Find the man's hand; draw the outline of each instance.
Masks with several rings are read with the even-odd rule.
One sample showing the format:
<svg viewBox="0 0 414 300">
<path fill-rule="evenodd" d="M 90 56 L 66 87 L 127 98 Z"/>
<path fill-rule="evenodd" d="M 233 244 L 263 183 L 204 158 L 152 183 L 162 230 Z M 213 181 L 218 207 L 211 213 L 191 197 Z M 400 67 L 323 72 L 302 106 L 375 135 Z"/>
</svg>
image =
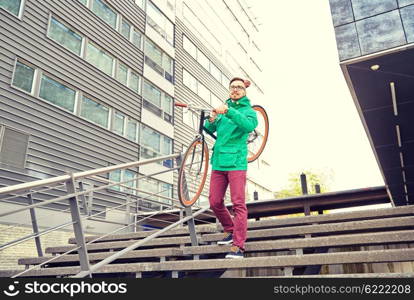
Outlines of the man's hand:
<svg viewBox="0 0 414 300">
<path fill-rule="evenodd" d="M 210 123 L 214 122 L 217 117 L 217 113 L 213 111 L 210 113 L 209 121 Z"/>
<path fill-rule="evenodd" d="M 215 109 L 215 112 L 218 114 L 225 114 L 228 110 L 228 106 L 224 104 L 220 106 Z"/>
</svg>

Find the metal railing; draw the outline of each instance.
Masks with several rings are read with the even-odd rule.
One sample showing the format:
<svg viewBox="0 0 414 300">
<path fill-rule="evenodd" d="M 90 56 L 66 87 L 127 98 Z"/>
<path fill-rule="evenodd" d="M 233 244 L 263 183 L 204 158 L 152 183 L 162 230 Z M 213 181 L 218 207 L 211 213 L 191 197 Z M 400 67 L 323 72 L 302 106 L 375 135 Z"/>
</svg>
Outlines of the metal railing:
<svg viewBox="0 0 414 300">
<path fill-rule="evenodd" d="M 127 169 L 171 159 L 175 159 L 180 166 L 181 154 L 172 154 L 154 158 L 69 174 L 0 188 L 0 197 L 6 195 L 0 201 L 9 200 L 27 195 L 28 205 L 21 208 L 15 209 L 0 213 L 0 218 L 29 210 L 32 225 L 33 233 L 0 246 L 0 251 L 20 244 L 31 239 L 35 240 L 38 256 L 43 256 L 43 251 L 41 246 L 40 237 L 47 234 L 72 225 L 76 242 L 76 246 L 65 253 L 52 257 L 40 264 L 27 269 L 13 276 L 18 277 L 36 268 L 40 267 L 74 251 L 78 252 L 81 272 L 74 277 L 90 276 L 94 272 L 128 252 L 141 246 L 169 230 L 187 222 L 192 245 L 198 245 L 195 227 L 196 216 L 206 212 L 210 207 L 203 208 L 195 206 L 198 210 L 194 214 L 192 207 L 183 208 L 178 200 L 161 195 L 164 191 L 153 193 L 127 185 L 130 182 L 177 170 L 179 167 L 172 168 L 146 175 L 138 175 L 137 177 L 120 182 L 116 182 L 97 176 L 120 170 Z M 131 204 L 139 205 L 140 201 L 162 206 L 164 203 L 150 198 L 155 197 L 161 199 L 171 201 L 171 208 L 180 208 L 180 218 L 177 222 L 161 221 L 171 223 L 166 227 L 156 232 L 120 251 L 91 266 L 88 257 L 87 245 L 102 239 L 107 236 L 134 226 L 134 232 L 137 225 L 149 219 L 156 219 L 156 215 L 168 213 L 164 210 L 155 210 L 148 216 L 138 219 L 137 210 L 134 215 L 130 210 Z M 86 201 L 85 196 L 104 189 L 109 189 L 116 186 L 149 196 L 144 197 L 133 194 L 125 194 L 127 198 L 126 202 L 97 213 L 92 213 L 92 207 L 91 202 Z M 35 209 L 60 202 L 65 200 L 69 202 L 69 208 L 63 211 L 70 211 L 71 221 L 40 231 L 38 224 L 39 219 L 36 215 Z M 82 221 L 90 220 L 117 224 L 123 226 L 98 237 L 87 243 L 85 239 L 85 231 Z M 55 198 L 34 203 L 33 194 L 47 191 L 61 185 L 65 185 L 67 194 Z M 126 217 L 125 223 L 113 222 L 96 217 L 113 210 L 119 209 L 125 207 Z M 77 192 L 76 180 L 86 179 L 86 177 L 105 184 L 85 190 L 82 181 L 79 181 L 79 187 Z M 80 203 L 82 203 L 83 212 L 86 216 L 81 216 Z M 130 216 L 135 216 L 132 222 Z M 213 224 L 202 220 L 198 221 Z M 152 208 L 144 208 L 148 211 Z"/>
</svg>

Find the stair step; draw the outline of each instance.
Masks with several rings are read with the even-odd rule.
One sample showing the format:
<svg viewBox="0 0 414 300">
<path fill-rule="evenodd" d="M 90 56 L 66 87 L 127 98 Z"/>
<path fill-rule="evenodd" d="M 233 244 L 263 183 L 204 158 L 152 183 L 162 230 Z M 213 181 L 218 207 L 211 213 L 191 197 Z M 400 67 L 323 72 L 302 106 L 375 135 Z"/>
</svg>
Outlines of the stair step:
<svg viewBox="0 0 414 300">
<path fill-rule="evenodd" d="M 414 242 L 414 233 L 411 229 L 404 231 L 398 231 L 360 234 L 350 234 L 346 235 L 322 237 L 287 239 L 272 241 L 248 242 L 245 245 L 246 254 L 253 252 L 266 251 L 275 251 L 296 249 L 326 247 L 353 246 L 382 245 L 396 243 L 407 243 Z M 189 246 L 181 248 L 170 248 L 148 249 L 131 251 L 120 258 L 121 259 L 169 257 L 176 257 L 193 255 L 214 254 L 226 253 L 230 251 L 230 246 L 225 246 L 212 245 L 208 246 Z M 21 265 L 34 265 L 42 263 L 50 259 L 50 257 L 42 257 L 22 258 L 17 261 Z M 75 255 L 66 255 L 55 259 L 52 263 L 79 262 L 79 258 L 77 254 Z M 103 253 L 89 253 L 89 257 L 90 261 L 98 261 L 115 254 L 111 252 Z"/>
<path fill-rule="evenodd" d="M 343 221 L 352 221 L 366 219 L 383 218 L 414 215 L 414 205 L 409 206 L 392 208 L 384 208 L 372 210 L 368 210 L 327 214 L 323 215 L 310 216 L 292 217 L 252 221 L 248 221 L 248 229 L 256 229 L 270 227 L 279 227 L 297 225 L 302 225 Z M 106 237 L 96 242 L 128 240 L 144 238 L 156 232 L 158 230 L 152 230 L 133 233 L 115 234 Z M 221 225 L 211 224 L 213 225 L 197 225 L 196 228 L 197 233 L 212 233 L 222 229 Z M 162 236 L 171 236 L 188 234 L 188 227 L 186 226 L 182 228 L 173 229 L 161 235 Z M 88 242 L 99 237 L 100 236 L 89 236 L 84 239 Z M 69 244 L 75 244 L 76 240 L 73 237 L 69 239 Z"/>
<path fill-rule="evenodd" d="M 151 258 L 173 257 L 178 256 L 183 256 L 182 250 L 178 248 L 162 248 L 158 249 L 149 249 L 137 250 L 129 252 L 121 256 L 119 259 Z M 54 256 L 46 256 L 42 257 L 38 257 L 22 258 L 18 260 L 18 265 L 37 265 L 50 260 Z M 79 258 L 78 254 L 72 254 L 70 255 L 65 255 L 57 258 L 49 263 L 51 264 L 66 263 L 79 262 Z M 114 252 L 104 252 L 100 253 L 89 253 L 88 256 L 90 261 L 99 261 L 104 259 L 114 254 Z"/>
<path fill-rule="evenodd" d="M 402 243 L 407 243 L 414 242 L 414 231 L 410 230 L 399 231 L 357 234 L 351 234 L 335 236 L 320 237 L 302 238 L 284 239 L 267 241 L 253 242 L 247 242 L 245 245 L 245 249 L 246 253 L 250 252 L 269 251 L 274 251 L 309 248 L 329 247 L 352 246 L 363 246 L 383 244 Z M 184 255 L 195 255 L 208 254 L 225 253 L 229 251 L 231 246 L 207 245 L 209 246 L 190 246 L 182 248 Z"/>
<path fill-rule="evenodd" d="M 295 225 L 299 225 L 319 223 L 325 223 L 343 221 L 358 221 L 379 218 L 410 216 L 414 216 L 414 205 L 409 206 L 397 207 L 357 211 L 325 214 L 321 215 L 311 215 L 307 216 L 291 217 L 253 221 L 248 223 L 248 229 L 270 227 L 288 226 Z M 222 229 L 221 224 L 217 228 Z"/>
<path fill-rule="evenodd" d="M 155 263 L 110 264 L 103 267 L 94 273 L 108 274 L 119 273 L 132 273 L 162 271 L 180 271 L 203 270 L 231 269 L 252 268 L 279 267 L 317 265 L 325 265 L 351 263 L 378 263 L 414 261 L 414 249 L 410 248 L 404 249 L 378 250 L 315 254 L 277 256 L 255 257 L 251 257 L 240 259 L 216 259 L 181 261 L 170 261 Z M 80 267 L 57 267 L 32 270 L 22 275 L 25 277 L 75 275 L 80 271 Z M 0 277 L 11 277 L 21 271 L 0 271 Z"/>
<path fill-rule="evenodd" d="M 406 273 L 364 273 L 342 274 L 329 274 L 307 275 L 302 275 L 282 276 L 262 276 L 244 277 L 247 278 L 412 278 L 414 277 L 414 273 L 413 272 L 410 272 Z"/>
<path fill-rule="evenodd" d="M 191 243 L 190 237 L 167 237 L 165 238 L 155 238 L 145 243 L 142 247 L 155 246 L 182 245 Z M 118 241 L 112 242 L 94 243 L 87 245 L 88 251 L 95 250 L 111 250 L 122 249 L 127 247 L 137 242 L 138 241 L 132 240 L 134 241 Z M 46 248 L 45 253 L 64 253 L 70 250 L 78 248 L 74 244 L 69 246 L 62 246 L 50 247 Z"/>
<path fill-rule="evenodd" d="M 128 233 L 118 234 L 109 235 L 95 242 L 97 243 L 100 242 L 113 241 L 128 240 L 132 240 L 144 238 L 153 234 L 159 230 L 151 230 L 149 231 L 144 231 L 132 233 Z M 189 235 L 189 231 L 188 226 L 182 228 L 174 229 L 170 230 L 160 235 L 164 237 L 170 236 Z M 212 225 L 206 225 L 196 226 L 196 233 L 213 233 L 218 231 L 216 224 Z M 86 242 L 88 242 L 100 237 L 98 236 L 88 236 L 84 238 Z M 70 244 L 76 244 L 76 240 L 73 236 L 68 242 Z"/>
<path fill-rule="evenodd" d="M 414 217 L 400 217 L 396 218 L 389 218 L 385 219 L 336 223 L 332 223 L 317 225 L 308 225 L 283 228 L 248 231 L 247 235 L 247 239 L 270 238 L 277 238 L 281 237 L 303 235 L 308 234 L 347 233 L 352 231 L 388 229 L 402 228 L 406 227 L 410 228 L 414 227 Z M 187 244 L 191 243 L 190 237 L 167 237 L 165 238 L 156 238 L 144 244 L 143 247 L 154 246 L 179 245 Z M 109 250 L 126 248 L 137 241 L 118 241 L 116 242 L 106 242 L 87 245 L 87 250 Z M 222 233 L 203 234 L 199 240 L 201 243 L 214 242 L 222 239 L 226 235 Z M 71 246 L 64 246 L 50 247 L 46 248 L 46 253 L 64 253 L 76 247 Z"/>
<path fill-rule="evenodd" d="M 250 239 L 277 237 L 282 237 L 299 235 L 312 234 L 345 233 L 353 231 L 388 229 L 406 227 L 410 228 L 414 226 L 414 219 L 413 215 L 408 217 L 402 217 L 373 220 L 369 220 L 348 222 L 332 223 L 311 225 L 295 226 L 283 228 L 270 229 L 252 230 L 247 232 L 247 238 Z M 202 236 L 202 242 L 211 242 L 219 240 L 225 236 L 221 233 L 215 234 L 206 234 Z"/>
</svg>

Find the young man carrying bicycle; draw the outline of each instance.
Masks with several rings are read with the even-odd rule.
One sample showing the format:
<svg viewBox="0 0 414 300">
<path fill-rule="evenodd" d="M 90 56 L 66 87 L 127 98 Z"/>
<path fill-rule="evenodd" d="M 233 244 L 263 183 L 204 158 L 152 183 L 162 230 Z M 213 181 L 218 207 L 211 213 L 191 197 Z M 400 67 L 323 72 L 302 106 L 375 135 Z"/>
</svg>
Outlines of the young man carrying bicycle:
<svg viewBox="0 0 414 300">
<path fill-rule="evenodd" d="M 258 123 L 256 113 L 252 108 L 249 100 L 246 95 L 246 88 L 250 85 L 249 81 L 237 77 L 230 80 L 229 93 L 230 98 L 224 104 L 217 107 L 205 124 L 205 129 L 212 133 L 216 132 L 217 138 L 213 150 L 213 154 L 211 158 L 212 168 L 210 183 L 210 189 L 209 200 L 211 208 L 222 225 L 227 235 L 223 240 L 218 242 L 219 245 L 227 245 L 232 244 L 231 250 L 226 256 L 226 258 L 243 258 L 244 247 L 247 231 L 247 209 L 245 201 L 246 171 L 247 173 L 247 157 L 248 153 L 247 146 L 247 141 L 249 133 L 255 129 Z M 234 217 L 233 219 L 224 203 L 224 198 L 228 185 L 230 185 L 230 193 L 233 206 Z"/>
</svg>

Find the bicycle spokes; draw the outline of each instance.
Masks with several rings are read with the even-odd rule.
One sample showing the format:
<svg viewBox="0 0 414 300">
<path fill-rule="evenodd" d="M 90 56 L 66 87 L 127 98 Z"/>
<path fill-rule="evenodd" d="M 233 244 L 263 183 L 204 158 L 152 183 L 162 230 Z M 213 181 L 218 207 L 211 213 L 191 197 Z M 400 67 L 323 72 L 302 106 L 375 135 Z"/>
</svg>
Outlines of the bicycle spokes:
<svg viewBox="0 0 414 300">
<path fill-rule="evenodd" d="M 208 166 L 208 153 L 207 146 L 204 141 L 199 140 L 195 140 L 188 149 L 185 154 L 180 168 L 178 184 L 179 198 L 181 202 L 184 206 L 190 206 L 198 199 L 202 191 L 207 176 Z"/>
</svg>

